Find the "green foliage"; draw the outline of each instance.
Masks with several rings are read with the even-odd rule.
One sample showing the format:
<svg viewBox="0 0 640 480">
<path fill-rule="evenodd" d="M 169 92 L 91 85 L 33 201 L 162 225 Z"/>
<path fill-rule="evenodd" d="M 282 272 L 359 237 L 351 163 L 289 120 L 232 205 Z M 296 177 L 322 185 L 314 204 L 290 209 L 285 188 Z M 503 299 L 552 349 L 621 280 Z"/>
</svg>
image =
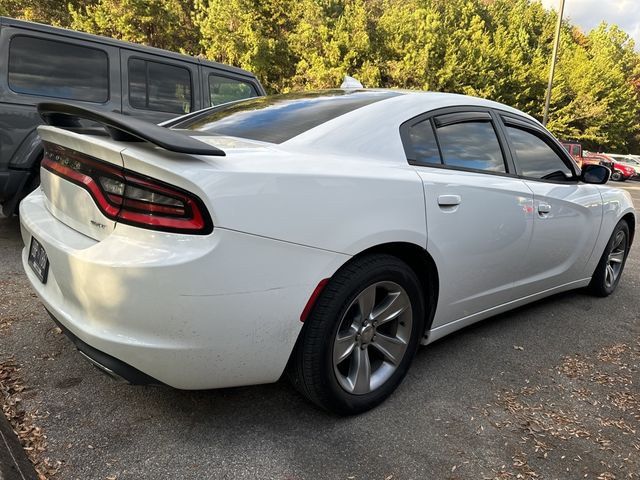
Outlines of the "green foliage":
<svg viewBox="0 0 640 480">
<path fill-rule="evenodd" d="M 192 23 L 190 14 L 193 2 L 189 0 L 97 0 L 88 4 L 77 6 L 69 4 L 69 11 L 71 18 L 70 27 L 74 29 L 165 49 L 173 50 L 191 54 L 198 53 L 198 35 Z"/>
<path fill-rule="evenodd" d="M 69 13 L 66 9 L 66 2 L 58 0 L 0 0 L 0 15 L 12 17 L 30 21 L 65 27 L 69 27 L 71 20 Z M 69 4 L 76 8 L 81 8 L 94 2 L 92 0 L 72 0 Z"/>
<path fill-rule="evenodd" d="M 360 79 L 365 86 L 434 90 L 463 93 L 498 100 L 541 118 L 557 13 L 544 9 L 539 1 L 525 0 L 72 0 L 66 13 L 55 0 L 0 0 L 0 14 L 45 22 L 206 57 L 253 71 L 270 92 L 337 87 L 346 73 Z M 581 141 L 590 150 L 640 151 L 640 56 L 629 36 L 615 25 L 604 24 L 585 35 L 565 20 L 548 127 L 559 137 Z"/>
<path fill-rule="evenodd" d="M 583 44 L 578 43 L 570 32 L 566 31 L 563 37 L 557 75 L 552 97 L 552 108 L 550 114 L 549 129 L 559 136 L 579 140 L 591 149 L 605 148 L 609 150 L 624 151 L 637 146 L 634 136 L 638 131 L 638 121 L 640 113 L 638 102 L 640 90 L 633 84 L 632 79 L 640 61 L 640 57 L 634 50 L 633 44 L 629 37 L 616 27 L 602 24 L 582 40 Z"/>
</svg>

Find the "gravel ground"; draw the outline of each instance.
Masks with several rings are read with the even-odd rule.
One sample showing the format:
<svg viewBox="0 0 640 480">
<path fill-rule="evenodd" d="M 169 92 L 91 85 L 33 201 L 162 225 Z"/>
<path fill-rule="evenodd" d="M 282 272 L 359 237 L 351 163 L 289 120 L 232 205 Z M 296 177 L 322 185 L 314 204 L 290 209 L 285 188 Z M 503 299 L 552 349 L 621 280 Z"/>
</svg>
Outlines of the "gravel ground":
<svg viewBox="0 0 640 480">
<path fill-rule="evenodd" d="M 636 242 L 617 293 L 606 299 L 596 299 L 580 291 L 562 294 L 479 323 L 420 350 L 411 371 L 395 395 L 375 411 L 353 418 L 339 418 L 320 412 L 300 398 L 285 381 L 272 385 L 199 392 L 186 392 L 156 387 L 135 387 L 117 383 L 85 362 L 50 320 L 30 289 L 20 265 L 21 240 L 16 219 L 0 219 L 0 384 L 6 396 L 4 409 L 20 426 L 21 435 L 41 473 L 56 479 L 129 479 L 152 478 L 199 479 L 394 479 L 434 478 L 467 479 L 492 478 L 590 479 L 639 478 L 640 460 L 640 244 Z M 640 183 L 626 183 L 626 187 L 640 207 Z"/>
</svg>

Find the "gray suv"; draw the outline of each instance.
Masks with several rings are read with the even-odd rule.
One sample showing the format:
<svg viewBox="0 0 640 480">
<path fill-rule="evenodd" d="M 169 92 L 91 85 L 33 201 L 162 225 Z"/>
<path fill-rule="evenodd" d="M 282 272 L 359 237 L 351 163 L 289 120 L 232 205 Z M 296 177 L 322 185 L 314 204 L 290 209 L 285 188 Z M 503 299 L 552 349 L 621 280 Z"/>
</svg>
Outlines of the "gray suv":
<svg viewBox="0 0 640 480">
<path fill-rule="evenodd" d="M 10 215 L 15 212 L 19 201 L 39 184 L 39 166 L 42 155 L 42 148 L 35 128 L 42 123 L 35 107 L 38 103 L 58 99 L 108 112 L 118 112 L 157 123 L 204 108 L 235 100 L 264 95 L 265 91 L 254 75 L 241 69 L 171 52 L 107 38 L 39 24 L 0 17 L 0 204 L 3 215 Z"/>
</svg>

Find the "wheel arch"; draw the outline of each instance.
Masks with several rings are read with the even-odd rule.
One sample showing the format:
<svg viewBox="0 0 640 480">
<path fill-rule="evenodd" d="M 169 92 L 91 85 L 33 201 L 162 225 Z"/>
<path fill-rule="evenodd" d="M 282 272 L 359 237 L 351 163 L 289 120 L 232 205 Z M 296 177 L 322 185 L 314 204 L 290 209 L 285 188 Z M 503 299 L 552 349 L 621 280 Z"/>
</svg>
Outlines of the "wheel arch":
<svg viewBox="0 0 640 480">
<path fill-rule="evenodd" d="M 634 214 L 631 212 L 627 212 L 622 218 L 628 225 L 629 230 L 630 234 L 630 245 L 632 244 L 634 239 L 636 226 L 636 220 Z"/>
<path fill-rule="evenodd" d="M 413 270 L 420 281 L 426 304 L 425 333 L 430 329 L 435 315 L 439 293 L 439 276 L 437 267 L 432 257 L 425 248 L 413 243 L 405 242 L 391 242 L 373 246 L 366 249 L 353 256 L 345 265 L 356 259 L 369 254 L 388 254 L 400 259 L 405 263 Z"/>
</svg>

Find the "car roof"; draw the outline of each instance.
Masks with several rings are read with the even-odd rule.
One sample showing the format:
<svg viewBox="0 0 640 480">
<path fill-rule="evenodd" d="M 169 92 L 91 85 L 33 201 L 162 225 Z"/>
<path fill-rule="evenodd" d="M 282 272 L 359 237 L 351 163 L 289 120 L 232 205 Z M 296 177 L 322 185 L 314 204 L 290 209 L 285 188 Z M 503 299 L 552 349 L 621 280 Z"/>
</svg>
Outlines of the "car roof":
<svg viewBox="0 0 640 480">
<path fill-rule="evenodd" d="M 406 121 L 423 114 L 450 107 L 481 107 L 494 109 L 528 119 L 537 125 L 541 125 L 536 119 L 516 109 L 500 103 L 476 97 L 458 94 L 407 90 L 393 90 L 401 94 L 362 107 L 347 113 L 309 130 L 283 143 L 286 147 L 310 149 L 316 148 L 328 151 L 343 152 L 348 151 L 353 154 L 360 154 L 369 158 L 390 158 L 403 150 L 400 137 L 397 133 L 400 125 Z M 378 91 L 386 89 L 363 89 Z"/>
<path fill-rule="evenodd" d="M 82 40 L 95 43 L 128 49 L 176 60 L 187 62 L 194 64 L 200 64 L 227 71 L 248 77 L 255 78 L 255 74 L 240 68 L 204 59 L 157 48 L 116 39 L 43 24 L 15 19 L 13 18 L 0 16 L 0 26 L 9 26 L 64 37 Z"/>
</svg>

